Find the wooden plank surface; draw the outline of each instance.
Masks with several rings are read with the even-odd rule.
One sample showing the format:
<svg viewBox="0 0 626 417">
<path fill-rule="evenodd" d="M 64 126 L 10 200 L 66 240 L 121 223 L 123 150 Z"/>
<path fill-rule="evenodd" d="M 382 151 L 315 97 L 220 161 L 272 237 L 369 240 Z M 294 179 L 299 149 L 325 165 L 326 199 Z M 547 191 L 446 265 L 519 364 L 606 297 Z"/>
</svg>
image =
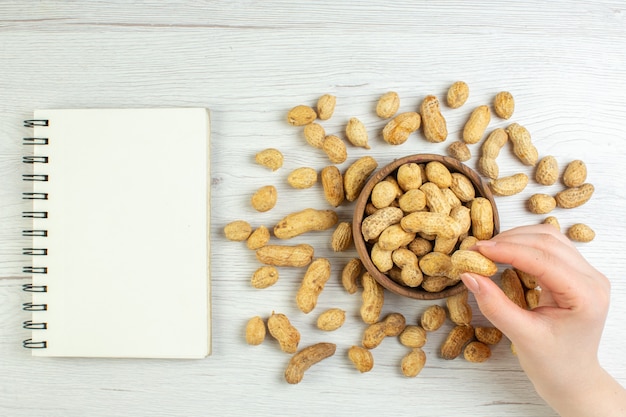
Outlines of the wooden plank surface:
<svg viewBox="0 0 626 417">
<path fill-rule="evenodd" d="M 349 2 L 215 1 L 127 2 L 110 0 L 81 4 L 47 1 L 29 4 L 7 0 L 0 5 L 0 222 L 0 414 L 8 416 L 110 416 L 373 415 L 555 416 L 535 393 L 504 340 L 494 349 L 492 358 L 484 364 L 471 364 L 463 360 L 444 361 L 436 354 L 446 331 L 428 335 L 426 367 L 416 379 L 404 378 L 398 364 L 406 350 L 393 338 L 374 350 L 376 365 L 368 375 L 356 372 L 347 358 L 346 349 L 359 342 L 364 325 L 359 318 L 360 294 L 348 295 L 339 282 L 340 269 L 356 252 L 332 253 L 329 244 L 330 230 L 293 239 L 294 243 L 309 243 L 332 262 L 333 274 L 312 314 L 299 312 L 294 301 L 303 270 L 283 268 L 277 285 L 260 291 L 250 287 L 249 278 L 259 264 L 244 244 L 225 241 L 221 228 L 236 218 L 270 227 L 289 212 L 308 207 L 327 208 L 320 184 L 306 190 L 292 190 L 285 181 L 291 169 L 307 165 L 319 170 L 330 163 L 323 153 L 306 145 L 301 130 L 285 123 L 286 111 L 296 104 L 313 104 L 322 93 L 336 94 L 338 102 L 334 117 L 323 123 L 327 132 L 341 135 L 349 117 L 358 117 L 369 127 L 371 151 L 349 147 L 349 157 L 340 170 L 362 155 L 373 155 L 381 166 L 400 156 L 423 152 L 442 153 L 458 135 L 473 106 L 490 103 L 497 91 L 508 90 L 517 98 L 513 120 L 527 126 L 541 155 L 554 155 L 563 166 L 572 159 L 584 159 L 597 192 L 589 203 L 575 210 L 554 212 L 564 227 L 583 220 L 596 230 L 596 241 L 578 245 L 583 254 L 612 280 L 612 303 L 600 351 L 602 365 L 626 384 L 626 364 L 621 353 L 626 290 L 622 277 L 626 262 L 621 253 L 626 244 L 624 159 L 626 130 L 623 93 L 626 89 L 626 8 L 621 1 L 571 2 L 410 2 L 390 1 L 383 4 Z M 204 106 L 212 109 L 212 214 L 213 356 L 201 361 L 34 359 L 20 345 L 28 335 L 20 324 L 29 317 L 19 308 L 28 298 L 20 289 L 28 280 L 22 276 L 22 202 L 21 138 L 29 133 L 21 124 L 35 108 Z M 393 89 L 401 95 L 401 110 L 413 112 L 428 93 L 443 98 L 448 85 L 462 78 L 472 89 L 468 103 L 457 111 L 443 107 L 450 134 L 445 144 L 432 144 L 416 133 L 404 144 L 393 148 L 379 137 L 384 123 L 372 112 L 379 95 Z M 289 358 L 272 339 L 257 347 L 246 346 L 242 332 L 249 316 L 267 316 L 274 310 L 287 314 L 302 333 L 301 347 L 322 340 L 338 344 L 337 355 L 311 369 L 299 386 L 286 385 L 282 375 Z M 503 229 L 541 221 L 544 217 L 528 214 L 523 203 L 533 192 L 560 190 L 561 184 L 546 188 L 532 183 L 521 195 L 497 199 Z M 324 333 L 314 328 L 318 313 L 329 307 L 345 308 L 348 322 L 336 332 Z M 256 213 L 248 200 L 257 187 L 269 184 L 278 187 L 278 205 L 268 213 Z M 412 323 L 429 304 L 387 294 L 384 312 L 400 311 Z M 270 146 L 282 150 L 286 164 L 274 173 L 254 164 L 255 153 Z M 521 165 L 507 149 L 498 157 L 503 175 L 533 171 Z M 340 220 L 350 221 L 352 203 L 338 208 Z M 490 128 L 503 127 L 510 122 L 493 118 Z M 487 324 L 475 307 L 475 324 Z M 477 145 L 469 165 L 476 166 Z"/>
</svg>

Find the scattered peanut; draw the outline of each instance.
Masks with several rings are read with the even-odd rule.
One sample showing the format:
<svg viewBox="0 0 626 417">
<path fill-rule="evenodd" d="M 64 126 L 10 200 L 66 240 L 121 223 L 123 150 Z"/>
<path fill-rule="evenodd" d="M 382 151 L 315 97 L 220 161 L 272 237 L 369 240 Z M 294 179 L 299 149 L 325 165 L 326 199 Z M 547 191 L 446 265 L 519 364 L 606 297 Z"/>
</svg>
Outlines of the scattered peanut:
<svg viewBox="0 0 626 417">
<path fill-rule="evenodd" d="M 243 241 L 249 238 L 252 232 L 252 228 L 250 224 L 246 221 L 242 220 L 237 220 L 227 224 L 224 228 L 224 234 L 226 238 L 232 241 Z"/>
<path fill-rule="evenodd" d="M 308 265 L 311 263 L 314 253 L 313 247 L 307 244 L 300 244 L 295 246 L 273 245 L 266 245 L 256 250 L 256 258 L 262 263 L 267 265 L 280 266 L 303 267 Z"/>
<path fill-rule="evenodd" d="M 482 153 L 478 163 L 478 168 L 479 172 L 489 178 L 494 179 L 499 177 L 499 168 L 497 164 L 496 159 L 501 149 L 509 139 L 507 133 L 504 129 L 498 128 L 491 132 L 485 140 L 481 148 Z"/>
<path fill-rule="evenodd" d="M 368 134 L 365 126 L 358 118 L 354 117 L 349 120 L 345 130 L 346 137 L 351 144 L 357 147 L 362 147 L 366 149 L 370 149 L 368 142 Z"/>
<path fill-rule="evenodd" d="M 458 81 L 453 83 L 448 90 L 446 98 L 448 106 L 454 109 L 461 107 L 465 103 L 469 96 L 469 87 L 464 81 Z"/>
<path fill-rule="evenodd" d="M 363 267 L 361 260 L 358 258 L 353 258 L 345 265 L 342 271 L 341 281 L 343 286 L 349 294 L 353 294 L 357 291 L 358 287 L 358 283 Z"/>
<path fill-rule="evenodd" d="M 307 143 L 315 148 L 322 149 L 324 140 L 326 136 L 325 130 L 322 125 L 314 122 L 309 124 L 304 127 L 303 132 L 305 139 Z"/>
<path fill-rule="evenodd" d="M 340 222 L 334 231 L 331 238 L 331 248 L 336 252 L 340 252 L 344 251 L 348 249 L 352 243 L 352 227 L 351 223 L 347 222 Z"/>
<path fill-rule="evenodd" d="M 588 225 L 581 223 L 576 223 L 569 228 L 567 232 L 567 236 L 573 241 L 586 243 L 592 241 L 595 237 L 595 232 Z"/>
<path fill-rule="evenodd" d="M 359 346 L 352 346 L 348 351 L 348 356 L 358 371 L 362 373 L 370 371 L 373 367 L 374 363 L 373 356 L 370 350 Z"/>
<path fill-rule="evenodd" d="M 303 126 L 313 122 L 317 118 L 317 114 L 315 110 L 309 106 L 303 105 L 299 105 L 294 107 L 289 111 L 287 115 L 287 119 L 288 123 L 294 126 Z"/>
<path fill-rule="evenodd" d="M 276 188 L 272 185 L 267 185 L 269 186 L 264 186 L 257 190 L 252 196 L 251 201 L 252 207 L 256 210 L 260 212 L 265 212 L 271 210 L 275 205 L 277 201 L 277 192 Z"/>
<path fill-rule="evenodd" d="M 456 141 L 448 146 L 447 150 L 449 155 L 458 160 L 462 162 L 465 162 L 471 159 L 471 152 L 469 148 L 465 142 L 460 141 Z"/>
<path fill-rule="evenodd" d="M 549 186 L 554 184 L 558 180 L 559 174 L 559 169 L 557 159 L 553 156 L 544 156 L 539 162 L 536 169 L 535 176 L 535 180 L 540 184 Z"/>
<path fill-rule="evenodd" d="M 344 310 L 337 308 L 333 308 L 325 311 L 319 315 L 317 321 L 317 325 L 318 329 L 325 331 L 332 331 L 336 330 L 341 327 L 344 323 L 346 318 L 346 314 Z"/>
<path fill-rule="evenodd" d="M 338 136 L 334 135 L 327 135 L 322 143 L 322 149 L 326 154 L 331 162 L 335 164 L 340 164 L 346 161 L 347 157 L 347 151 L 345 143 Z"/>
<path fill-rule="evenodd" d="M 424 135 L 427 141 L 437 143 L 445 141 L 447 137 L 447 127 L 445 118 L 441 113 L 438 99 L 433 94 L 425 97 L 420 107 L 420 112 L 422 119 Z"/>
<path fill-rule="evenodd" d="M 270 265 L 266 265 L 259 268 L 253 273 L 251 281 L 251 285 L 255 288 L 262 289 L 269 287 L 273 285 L 278 281 L 279 277 L 279 273 L 276 267 Z"/>
<path fill-rule="evenodd" d="M 568 188 L 565 190 L 558 192 L 555 197 L 555 202 L 558 207 L 568 209 L 578 207 L 584 204 L 590 199 L 594 192 L 594 185 L 586 183 L 579 186 Z"/>
<path fill-rule="evenodd" d="M 585 163 L 581 160 L 574 160 L 567 165 L 563 174 L 563 183 L 568 187 L 578 187 L 584 184 L 586 180 L 587 176 L 587 169 Z"/>
<path fill-rule="evenodd" d="M 248 320 L 246 327 L 245 334 L 246 342 L 251 345 L 260 345 L 264 341 L 266 334 L 266 328 L 265 324 L 263 320 L 260 316 L 255 316 Z"/>
<path fill-rule="evenodd" d="M 338 221 L 338 217 L 336 212 L 332 210 L 320 210 L 308 208 L 301 211 L 292 213 L 286 216 L 275 225 L 274 230 L 274 236 L 279 239 L 289 239 L 307 232 L 316 231 L 320 231 L 328 229 L 334 226 Z"/>
<path fill-rule="evenodd" d="M 404 356 L 401 361 L 401 370 L 403 374 L 408 377 L 416 377 L 420 373 L 424 366 L 426 361 L 426 355 L 421 348 L 414 348 Z"/>
<path fill-rule="evenodd" d="M 513 175 L 496 179 L 491 180 L 490 187 L 494 195 L 501 196 L 510 196 L 519 193 L 525 189 L 527 185 L 529 180 L 528 176 L 524 173 L 518 173 Z"/>
<path fill-rule="evenodd" d="M 343 184 L 343 177 L 338 168 L 333 164 L 322 169 L 321 174 L 321 178 L 325 199 L 334 207 L 338 207 L 345 200 L 345 194 Z"/>
<path fill-rule="evenodd" d="M 536 214 L 545 214 L 550 212 L 556 207 L 557 203 L 554 197 L 550 195 L 542 193 L 538 193 L 533 195 L 529 198 L 527 202 L 529 211 Z"/>
<path fill-rule="evenodd" d="M 360 314 L 364 322 L 368 324 L 376 323 L 380 316 L 384 302 L 384 294 L 383 287 L 374 279 L 372 275 L 366 272 L 362 276 L 362 284 L 363 288 L 362 299 L 362 304 L 360 310 Z"/>
<path fill-rule="evenodd" d="M 443 359 L 452 360 L 460 355 L 464 347 L 474 336 L 474 330 L 472 326 L 464 325 L 457 325 L 449 332 L 440 349 L 440 354 Z"/>
<path fill-rule="evenodd" d="M 446 303 L 451 321 L 457 325 L 470 325 L 472 318 L 472 310 L 468 302 L 468 292 L 465 290 L 455 295 L 451 296 L 446 299 Z"/>
<path fill-rule="evenodd" d="M 275 313 L 273 312 L 268 319 L 267 326 L 270 333 L 278 342 L 282 351 L 289 353 L 295 353 L 300 341 L 300 333 L 291 323 L 287 316 L 281 313 Z"/>
<path fill-rule="evenodd" d="M 491 355 L 491 351 L 490 347 L 486 344 L 479 341 L 473 341 L 468 343 L 463 351 L 464 357 L 467 361 L 475 363 L 481 363 L 487 360 Z"/>
<path fill-rule="evenodd" d="M 502 289 L 502 291 L 506 294 L 508 298 L 520 307 L 527 310 L 527 306 L 525 298 L 525 293 L 520 279 L 515 270 L 508 268 L 503 271 L 501 277 L 501 281 L 500 285 Z"/>
<path fill-rule="evenodd" d="M 491 113 L 489 107 L 485 105 L 481 105 L 473 110 L 463 129 L 462 138 L 465 143 L 470 144 L 478 143 L 482 138 L 491 119 Z"/>
<path fill-rule="evenodd" d="M 287 368 L 285 372 L 285 380 L 291 384 L 297 384 L 303 379 L 304 373 L 307 370 L 313 365 L 333 355 L 336 350 L 336 344 L 321 342 L 316 344 L 306 347 L 294 355 L 290 360 Z"/>
<path fill-rule="evenodd" d="M 336 104 L 336 97 L 332 95 L 328 94 L 324 94 L 318 99 L 317 106 L 317 112 L 320 120 L 327 120 L 331 118 L 334 112 Z"/>
<path fill-rule="evenodd" d="M 331 265 L 327 258 L 318 258 L 311 263 L 307 269 L 296 295 L 296 302 L 299 309 L 306 314 L 312 311 L 315 307 L 319 296 L 331 274 Z"/>
<path fill-rule="evenodd" d="M 418 130 L 421 124 L 421 119 L 420 114 L 413 112 L 406 112 L 397 115 L 384 126 L 383 131 L 383 139 L 388 143 L 392 145 L 399 145 L 406 142 L 410 134 Z"/>
<path fill-rule="evenodd" d="M 289 174 L 287 180 L 288 184 L 294 188 L 299 189 L 304 189 L 312 187 L 317 181 L 317 172 L 313 168 L 307 167 L 302 167 L 294 170 Z"/>
<path fill-rule="evenodd" d="M 394 116 L 398 110 L 400 105 L 400 100 L 399 95 L 395 92 L 391 91 L 382 95 L 378 101 L 376 107 L 376 114 L 380 117 L 384 119 L 390 118 Z"/>
<path fill-rule="evenodd" d="M 258 249 L 268 243 L 270 239 L 270 233 L 268 228 L 262 225 L 253 231 L 247 239 L 246 244 L 249 249 L 254 250 Z"/>
<path fill-rule="evenodd" d="M 255 161 L 259 164 L 266 167 L 272 169 L 270 170 L 275 171 L 281 167 L 282 167 L 284 159 L 282 153 L 278 150 L 273 148 L 269 148 L 259 152 L 255 156 Z"/>
<path fill-rule="evenodd" d="M 503 91 L 496 94 L 493 105 L 494 105 L 494 110 L 497 116 L 503 119 L 509 119 L 513 115 L 515 104 L 514 99 L 511 93 L 507 91 Z"/>
<path fill-rule="evenodd" d="M 505 129 L 513 145 L 513 150 L 515 154 L 523 164 L 533 166 L 537 163 L 538 157 L 538 151 L 532 143 L 530 134 L 526 128 L 514 122 Z"/>
<path fill-rule="evenodd" d="M 433 331 L 437 330 L 444 324 L 446 317 L 446 313 L 444 308 L 438 305 L 432 305 L 425 310 L 422 314 L 420 319 L 420 323 L 423 329 L 427 331 Z"/>
<path fill-rule="evenodd" d="M 377 160 L 370 156 L 364 156 L 352 163 L 346 170 L 343 176 L 345 196 L 346 200 L 353 202 L 358 196 L 370 175 L 378 166 Z"/>
<path fill-rule="evenodd" d="M 477 340 L 488 345 L 494 345 L 499 343 L 503 336 L 502 332 L 498 329 L 494 327 L 475 327 L 475 336 Z"/>
<path fill-rule="evenodd" d="M 427 341 L 427 334 L 424 328 L 416 325 L 407 325 L 404 329 L 400 334 L 398 338 L 401 344 L 407 347 L 414 348 L 420 348 L 424 346 Z"/>
</svg>

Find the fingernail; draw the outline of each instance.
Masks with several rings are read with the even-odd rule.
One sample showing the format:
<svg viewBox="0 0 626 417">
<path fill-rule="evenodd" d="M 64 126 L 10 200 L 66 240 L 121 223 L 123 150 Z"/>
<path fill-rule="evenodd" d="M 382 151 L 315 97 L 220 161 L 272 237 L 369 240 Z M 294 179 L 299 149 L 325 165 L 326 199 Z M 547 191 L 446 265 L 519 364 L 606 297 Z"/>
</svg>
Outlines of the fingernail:
<svg viewBox="0 0 626 417">
<path fill-rule="evenodd" d="M 480 287 L 476 279 L 471 275 L 467 273 L 463 273 L 462 275 L 461 273 L 461 278 L 466 287 L 473 293 L 475 294 L 480 292 Z"/>
<path fill-rule="evenodd" d="M 475 246 L 480 247 L 492 247 L 496 245 L 496 242 L 492 240 L 478 240 L 475 244 Z"/>
</svg>

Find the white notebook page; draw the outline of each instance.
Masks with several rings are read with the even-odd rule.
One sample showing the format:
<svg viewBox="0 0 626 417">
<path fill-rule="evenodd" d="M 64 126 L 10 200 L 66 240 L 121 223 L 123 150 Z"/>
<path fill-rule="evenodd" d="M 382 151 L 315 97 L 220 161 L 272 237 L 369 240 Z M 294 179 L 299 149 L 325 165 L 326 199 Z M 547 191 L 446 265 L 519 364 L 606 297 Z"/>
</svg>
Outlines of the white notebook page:
<svg viewBox="0 0 626 417">
<path fill-rule="evenodd" d="M 35 127 L 34 136 L 49 138 L 49 145 L 36 147 L 35 152 L 49 155 L 49 164 L 37 164 L 37 169 L 49 174 L 49 182 L 35 185 L 48 188 L 49 200 L 34 202 L 49 212 L 49 219 L 35 220 L 48 230 L 48 236 L 36 238 L 33 247 L 48 247 L 48 256 L 33 256 L 34 263 L 47 266 L 47 275 L 34 274 L 33 279 L 47 286 L 49 292 L 35 295 L 47 303 L 47 310 L 33 313 L 33 321 L 47 322 L 47 330 L 33 330 L 33 340 L 47 340 L 47 349 L 33 349 L 33 355 L 50 356 L 200 358 L 210 354 L 209 213 L 209 115 L 206 109 L 186 109 L 119 109 L 43 110 L 35 112 L 34 119 L 49 119 L 49 127 Z"/>
</svg>

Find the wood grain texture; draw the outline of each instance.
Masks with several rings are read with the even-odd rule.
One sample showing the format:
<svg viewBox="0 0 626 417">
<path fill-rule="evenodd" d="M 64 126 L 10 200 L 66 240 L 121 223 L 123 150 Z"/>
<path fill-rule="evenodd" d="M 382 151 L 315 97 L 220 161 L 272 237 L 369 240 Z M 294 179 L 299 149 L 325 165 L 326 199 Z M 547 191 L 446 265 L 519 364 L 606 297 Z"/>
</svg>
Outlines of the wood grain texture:
<svg viewBox="0 0 626 417">
<path fill-rule="evenodd" d="M 329 242 L 331 231 L 296 237 L 294 243 L 308 242 L 333 262 L 333 273 L 313 312 L 305 316 L 294 304 L 303 269 L 283 269 L 277 285 L 260 291 L 250 286 L 250 276 L 259 265 L 245 244 L 225 241 L 221 228 L 237 218 L 270 227 L 290 211 L 309 207 L 326 208 L 320 184 L 306 190 L 292 190 L 285 181 L 289 171 L 302 165 L 320 169 L 330 163 L 322 151 L 306 146 L 301 130 L 285 123 L 286 111 L 297 104 L 313 104 L 322 93 L 337 95 L 336 115 L 323 124 L 329 133 L 341 134 L 349 117 L 359 117 L 371 131 L 370 151 L 350 147 L 344 169 L 359 156 L 372 155 L 383 165 L 400 156 L 420 152 L 445 153 L 445 147 L 458 137 L 472 108 L 489 103 L 498 91 L 509 90 L 517 101 L 512 120 L 527 126 L 541 155 L 554 155 L 562 166 L 572 159 L 584 159 L 597 192 L 589 203 L 575 210 L 555 212 L 564 227 L 583 220 L 596 230 L 596 241 L 578 246 L 585 256 L 613 281 L 612 303 L 600 352 L 602 364 L 622 382 L 626 384 L 626 363 L 622 356 L 626 258 L 619 255 L 626 244 L 626 180 L 622 167 L 626 155 L 623 93 L 626 89 L 626 8 L 622 1 L 569 2 L 565 1 L 403 2 L 395 0 L 383 3 L 275 1 L 141 1 L 105 0 L 80 4 L 48 0 L 30 4 L 12 0 L 0 4 L 0 179 L 0 370 L 0 415 L 91 416 L 317 415 L 374 415 L 555 416 L 533 390 L 504 339 L 485 364 L 441 360 L 436 356 L 445 331 L 428 336 L 426 367 L 416 379 L 403 378 L 398 365 L 406 350 L 395 340 L 385 340 L 374 352 L 374 371 L 358 375 L 347 357 L 347 348 L 359 342 L 364 326 L 359 317 L 360 294 L 348 295 L 339 282 L 340 269 L 356 252 L 332 253 Z M 21 290 L 21 248 L 28 243 L 18 236 L 24 225 L 19 216 L 24 208 L 20 138 L 29 133 L 20 123 L 36 108 L 143 106 L 207 106 L 212 111 L 212 214 L 213 356 L 203 361 L 33 359 L 20 346 L 27 335 L 20 323 L 28 318 L 19 306 L 28 298 Z M 401 95 L 401 111 L 414 111 L 428 93 L 443 98 L 448 85 L 461 78 L 471 86 L 468 102 L 457 111 L 442 106 L 450 134 L 446 143 L 434 145 L 415 135 L 397 148 L 385 144 L 378 133 L 385 124 L 373 113 L 378 96 L 392 89 Z M 302 347 L 322 340 L 338 344 L 337 354 L 309 370 L 301 384 L 287 387 L 282 375 L 289 359 L 271 339 L 256 347 L 245 345 L 244 324 L 253 315 L 267 316 L 274 310 L 287 314 L 303 334 Z M 525 198 L 543 187 L 531 183 L 521 195 L 497 199 L 502 229 L 543 220 L 524 209 Z M 260 185 L 274 184 L 279 192 L 278 207 L 266 213 L 254 212 L 248 198 Z M 318 313 L 334 306 L 347 310 L 346 324 L 336 332 L 324 333 L 314 328 Z M 383 312 L 401 311 L 412 323 L 429 304 L 389 294 Z M 275 173 L 254 164 L 254 153 L 270 146 L 285 154 L 285 165 Z M 505 148 L 500 155 L 501 175 L 528 171 Z M 340 220 L 350 220 L 352 204 L 339 207 Z M 489 129 L 509 124 L 494 117 Z M 469 165 L 474 167 L 479 147 L 474 147 Z M 473 303 L 477 324 L 486 322 Z"/>
</svg>

